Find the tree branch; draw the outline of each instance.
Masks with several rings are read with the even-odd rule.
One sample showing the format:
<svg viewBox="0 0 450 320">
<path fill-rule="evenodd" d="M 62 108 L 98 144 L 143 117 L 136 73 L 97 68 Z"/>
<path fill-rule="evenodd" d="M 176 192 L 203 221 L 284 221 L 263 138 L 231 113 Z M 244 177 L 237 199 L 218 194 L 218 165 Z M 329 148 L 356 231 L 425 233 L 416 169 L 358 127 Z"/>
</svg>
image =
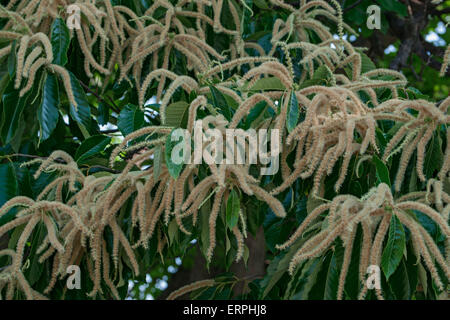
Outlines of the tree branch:
<svg viewBox="0 0 450 320">
<path fill-rule="evenodd" d="M 33 155 L 18 153 L 15 154 L 7 155 L 9 157 L 15 157 L 13 156 L 19 157 L 23 157 L 35 159 L 48 159 L 48 157 L 45 157 Z M 112 173 L 119 173 L 119 172 L 115 170 L 104 166 L 98 165 L 91 165 L 93 166 L 85 165 L 80 165 L 86 167 L 89 169 L 96 168 L 102 169 L 104 171 Z M 55 162 L 60 163 L 65 163 L 65 161 L 61 160 L 57 159 L 54 159 Z"/>
<path fill-rule="evenodd" d="M 112 105 L 107 102 L 95 92 L 92 90 L 85 84 L 81 81 L 79 81 L 82 86 L 89 92 L 95 96 L 99 101 L 104 103 L 111 109 L 118 114 L 120 113 L 120 109 L 114 104 L 115 105 Z M 112 100 L 108 95 L 107 97 L 112 101 Z"/>
<path fill-rule="evenodd" d="M 344 13 L 351 10 L 359 5 L 362 1 L 363 0 L 359 0 L 354 3 L 343 9 L 343 13 Z"/>
</svg>

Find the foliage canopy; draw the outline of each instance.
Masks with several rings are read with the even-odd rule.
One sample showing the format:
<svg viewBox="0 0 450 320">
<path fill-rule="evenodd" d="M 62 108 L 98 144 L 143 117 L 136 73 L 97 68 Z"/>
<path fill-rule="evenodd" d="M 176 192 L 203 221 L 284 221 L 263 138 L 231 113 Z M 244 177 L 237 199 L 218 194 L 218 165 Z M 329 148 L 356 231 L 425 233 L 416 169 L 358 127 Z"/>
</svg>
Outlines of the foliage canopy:
<svg viewBox="0 0 450 320">
<path fill-rule="evenodd" d="M 123 299 L 129 296 L 128 280 L 145 282 L 146 275 L 165 278 L 167 266 L 179 261 L 188 270 L 199 256 L 211 272 L 210 277 L 173 291 L 169 298 L 180 297 L 226 299 L 230 297 L 260 299 L 436 299 L 445 296 L 450 276 L 450 178 L 449 98 L 441 90 L 422 92 L 408 85 L 411 74 L 376 66 L 362 48 L 351 43 L 350 35 L 371 36 L 364 22 L 344 19 L 360 7 L 332 1 L 231 0 L 127 1 L 11 0 L 0 7 L 0 157 L 0 297 L 8 299 Z M 278 129 L 281 135 L 280 171 L 271 176 L 260 175 L 261 164 L 175 164 L 170 157 L 173 145 L 169 139 L 172 130 L 182 127 L 192 133 L 197 119 L 225 135 L 226 129 Z M 263 230 L 263 274 L 238 275 L 233 268 L 238 264 L 254 264 L 250 243 Z M 81 269 L 81 290 L 66 289 L 67 266 L 78 265 Z M 366 281 L 369 264 L 381 267 L 381 289 L 368 290 Z M 383 10 L 403 17 L 408 14 L 402 1 L 379 0 Z M 442 57 L 444 78 L 450 54 L 448 49 Z M 72 14 L 80 10 L 79 28 L 68 28 L 77 21 Z"/>
</svg>

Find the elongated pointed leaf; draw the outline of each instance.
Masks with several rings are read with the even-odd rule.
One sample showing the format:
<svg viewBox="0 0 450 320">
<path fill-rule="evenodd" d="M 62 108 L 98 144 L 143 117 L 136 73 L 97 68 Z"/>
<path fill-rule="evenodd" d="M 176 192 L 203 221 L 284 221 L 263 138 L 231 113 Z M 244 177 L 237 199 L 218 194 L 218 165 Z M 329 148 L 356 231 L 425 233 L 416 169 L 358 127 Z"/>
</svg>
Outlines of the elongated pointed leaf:
<svg viewBox="0 0 450 320">
<path fill-rule="evenodd" d="M 39 263 L 39 257 L 40 255 L 36 253 L 37 250 L 42 243 L 44 238 L 47 234 L 45 225 L 41 221 L 34 230 L 31 237 L 29 238 L 29 242 L 31 243 L 29 256 L 30 258 L 30 267 L 25 270 L 25 275 L 29 281 L 29 285 L 34 285 L 38 281 L 42 274 L 45 268 L 42 267 L 42 264 Z"/>
<path fill-rule="evenodd" d="M 65 23 L 61 18 L 57 18 L 52 24 L 51 33 L 51 40 L 53 55 L 53 63 L 63 66 L 67 63 L 67 52 L 69 47 L 70 39 L 70 34 L 68 29 Z"/>
<path fill-rule="evenodd" d="M 271 90 L 269 91 L 277 90 L 282 91 L 286 90 L 285 86 L 282 83 L 278 78 L 274 77 L 266 77 L 258 80 L 255 83 L 249 90 L 252 91 Z"/>
<path fill-rule="evenodd" d="M 162 149 L 161 145 L 159 145 L 155 147 L 155 149 L 153 163 L 153 169 L 154 167 L 153 174 L 154 180 L 157 181 L 161 172 L 162 164 L 161 159 L 162 161 Z"/>
<path fill-rule="evenodd" d="M 325 260 L 321 258 L 314 258 L 316 259 L 309 260 L 302 270 L 302 274 L 299 279 L 299 283 L 298 287 L 299 291 L 291 298 L 294 300 L 307 300 L 310 292 L 312 288 L 316 283 L 317 277 L 321 270 L 322 266 Z"/>
<path fill-rule="evenodd" d="M 49 138 L 56 126 L 58 121 L 59 113 L 58 109 L 60 101 L 59 98 L 58 84 L 56 76 L 48 74 L 44 84 L 42 95 L 42 101 L 37 114 L 40 127 L 40 141 L 43 141 Z"/>
<path fill-rule="evenodd" d="M 382 8 L 388 11 L 390 11 L 395 12 L 401 16 L 407 16 L 408 14 L 407 6 L 401 2 L 396 0 L 381 0 L 379 2 Z"/>
<path fill-rule="evenodd" d="M 92 136 L 85 140 L 83 142 L 77 150 L 75 156 L 75 160 L 80 163 L 89 158 L 99 153 L 105 149 L 107 145 L 111 142 L 111 138 L 106 136 L 100 135 Z"/>
<path fill-rule="evenodd" d="M 381 266 L 387 280 L 389 280 L 389 278 L 395 271 L 399 265 L 402 259 L 405 248 L 405 232 L 403 227 L 401 223 L 397 217 L 394 214 L 391 219 L 389 230 L 388 238 L 386 246 L 383 251 L 381 262 Z"/>
<path fill-rule="evenodd" d="M 376 69 L 376 65 L 373 62 L 366 54 L 361 51 L 359 51 L 359 53 L 361 57 L 361 73 L 363 74 L 372 70 Z"/>
<path fill-rule="evenodd" d="M 17 196 L 18 190 L 17 178 L 15 173 L 14 166 L 8 162 L 9 163 L 0 164 L 0 207 L 9 200 L 15 196 Z M 15 213 L 14 209 L 8 212 L 0 217 L 0 226 L 12 219 Z"/>
<path fill-rule="evenodd" d="M 343 257 L 344 252 L 342 246 L 336 247 L 330 262 L 326 278 L 324 294 L 324 300 L 333 300 L 337 299 L 337 295 L 340 275 Z"/>
<path fill-rule="evenodd" d="M 411 298 L 416 292 L 417 286 L 419 278 L 418 273 L 417 257 L 416 257 L 411 243 L 410 243 L 407 248 L 407 257 L 405 261 L 405 266 L 407 270 L 407 274 L 409 282 L 410 294 Z"/>
<path fill-rule="evenodd" d="M 101 102 L 100 104 L 99 102 L 98 109 L 97 122 L 101 125 L 106 125 L 109 121 L 109 109 L 107 105 L 103 102 Z"/>
<path fill-rule="evenodd" d="M 230 230 L 231 229 L 237 224 L 239 217 L 240 205 L 240 201 L 238 193 L 233 189 L 230 194 L 227 201 L 226 214 L 226 220 L 227 226 Z"/>
<path fill-rule="evenodd" d="M 430 142 L 428 143 L 426 156 L 424 162 L 424 172 L 427 178 L 430 179 L 432 178 L 435 171 L 439 171 L 442 166 L 444 160 L 444 156 L 442 150 L 442 140 L 439 134 L 435 133 L 432 138 Z"/>
<path fill-rule="evenodd" d="M 187 102 L 183 101 L 177 101 L 167 106 L 166 111 L 166 123 L 165 123 L 167 126 L 186 128 L 188 117 L 189 104 Z"/>
<path fill-rule="evenodd" d="M 315 85 L 326 85 L 329 81 L 329 79 L 331 75 L 329 69 L 325 68 L 327 67 L 323 65 L 318 67 L 316 71 L 314 73 L 312 78 L 304 81 L 300 84 L 300 89 Z"/>
<path fill-rule="evenodd" d="M 307 297 L 308 300 L 319 300 L 323 299 L 325 295 L 325 291 L 327 283 L 326 283 L 330 269 L 331 260 L 333 255 L 332 252 L 329 252 L 322 257 L 323 262 L 320 269 L 315 277 L 314 281 L 310 281 L 313 279 L 307 279 L 307 284 L 304 288 L 308 290 Z"/>
<path fill-rule="evenodd" d="M 172 244 L 173 244 L 174 240 L 177 240 L 178 229 L 178 225 L 176 221 L 177 220 L 172 220 L 169 225 L 168 230 L 169 243 Z"/>
<path fill-rule="evenodd" d="M 184 164 L 182 161 L 180 164 L 173 162 L 172 157 L 172 152 L 175 146 L 180 143 L 184 143 L 183 139 L 182 139 L 178 141 L 172 141 L 172 136 L 173 130 L 167 137 L 165 149 L 165 161 L 170 175 L 174 178 L 178 178 L 179 174 L 180 174 Z"/>
<path fill-rule="evenodd" d="M 213 104 L 216 109 L 220 111 L 220 112 L 226 119 L 230 121 L 232 116 L 231 113 L 231 108 L 229 107 L 227 102 L 225 98 L 221 92 L 213 86 L 210 86 L 210 92 L 211 90 Z"/>
<path fill-rule="evenodd" d="M 404 259 L 402 260 L 395 272 L 390 276 L 389 286 L 392 292 L 397 300 L 409 300 L 411 291 L 410 286 L 410 282 L 408 278 L 408 274 Z"/>
<path fill-rule="evenodd" d="M 299 107 L 295 92 L 293 91 L 292 90 L 290 97 L 290 101 L 288 105 L 288 109 L 286 121 L 286 124 L 288 132 L 290 132 L 296 127 L 299 117 Z"/>
<path fill-rule="evenodd" d="M 16 52 L 17 40 L 13 40 L 15 41 L 12 41 L 10 54 L 8 55 L 7 64 L 7 69 L 11 79 L 13 79 L 15 75 L 16 67 L 16 60 L 17 62 Z"/>
<path fill-rule="evenodd" d="M 384 183 L 388 185 L 389 186 L 391 186 L 391 183 L 389 175 L 389 171 L 385 164 L 377 157 L 379 156 L 374 155 L 373 158 L 373 160 L 376 166 L 376 173 L 379 183 Z"/>
<path fill-rule="evenodd" d="M 91 114 L 90 106 L 85 93 L 78 80 L 74 74 L 68 71 L 70 76 L 71 84 L 75 100 L 77 104 L 77 107 L 71 104 L 70 107 L 70 113 L 73 119 L 80 124 L 87 128 L 90 126 Z"/>
<path fill-rule="evenodd" d="M 20 118 L 25 107 L 30 91 L 20 98 L 19 94 L 19 90 L 14 89 L 14 81 L 10 81 L 4 93 L 3 98 L 3 117 L 5 121 L 3 125 L 1 133 L 2 139 L 7 145 L 14 137 L 18 129 L 19 123 Z"/>
<path fill-rule="evenodd" d="M 261 298 L 264 299 L 267 295 L 281 278 L 286 271 L 287 270 L 280 270 L 279 265 L 279 264 L 283 257 L 279 255 L 274 258 L 270 264 L 267 269 L 267 274 L 261 282 L 261 287 L 264 288 Z"/>
<path fill-rule="evenodd" d="M 118 120 L 117 125 L 122 134 L 125 136 L 129 134 L 138 129 L 142 128 L 145 124 L 144 116 L 144 112 L 134 105 L 129 105 L 125 106 L 125 108 L 120 112 Z"/>
<path fill-rule="evenodd" d="M 361 249 L 363 234 L 362 228 L 360 224 L 357 227 L 357 229 L 353 244 L 351 259 L 347 274 L 346 276 L 344 289 L 346 297 L 350 299 L 355 300 L 358 298 L 360 286 L 359 271 Z"/>
</svg>

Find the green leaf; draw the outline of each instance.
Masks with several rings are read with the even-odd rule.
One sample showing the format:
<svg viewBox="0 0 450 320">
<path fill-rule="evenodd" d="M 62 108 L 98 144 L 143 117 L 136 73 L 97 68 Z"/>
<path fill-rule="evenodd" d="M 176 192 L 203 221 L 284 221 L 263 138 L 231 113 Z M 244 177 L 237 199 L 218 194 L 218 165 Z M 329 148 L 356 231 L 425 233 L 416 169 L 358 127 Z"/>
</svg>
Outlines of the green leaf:
<svg viewBox="0 0 450 320">
<path fill-rule="evenodd" d="M 53 55 L 53 64 L 57 64 L 63 66 L 67 63 L 67 52 L 69 47 L 70 39 L 70 35 L 69 30 L 66 25 L 63 19 L 58 18 L 52 23 L 51 34 L 51 40 Z"/>
<path fill-rule="evenodd" d="M 293 90 L 291 93 L 290 101 L 288 105 L 288 111 L 286 121 L 287 128 L 288 132 L 290 132 L 296 127 L 299 117 L 299 107 L 295 92 Z"/>
<path fill-rule="evenodd" d="M 261 101 L 252 107 L 249 113 L 245 119 L 245 123 L 243 127 L 244 129 L 248 129 L 251 127 L 257 127 L 257 126 L 264 118 L 264 114 L 268 106 L 266 101 Z"/>
<path fill-rule="evenodd" d="M 186 101 L 177 101 L 167 106 L 166 111 L 166 124 L 167 126 L 171 126 L 177 128 L 186 128 L 188 119 L 188 115 L 189 105 Z"/>
<path fill-rule="evenodd" d="M 372 70 L 376 69 L 376 65 L 373 62 L 366 54 L 359 50 L 358 51 L 361 57 L 361 73 L 363 74 Z"/>
<path fill-rule="evenodd" d="M 13 40 L 15 41 L 12 41 L 10 54 L 8 56 L 7 64 L 7 68 L 10 78 L 13 79 L 15 75 L 16 69 L 16 65 L 17 65 L 16 61 L 17 59 L 16 54 L 16 50 L 17 40 Z"/>
<path fill-rule="evenodd" d="M 265 278 L 261 282 L 261 286 L 265 288 L 261 298 L 263 298 L 268 294 L 275 285 L 282 277 L 288 270 L 289 265 L 293 257 L 298 250 L 303 244 L 307 239 L 301 239 L 291 246 L 289 250 L 286 254 L 282 255 L 277 255 L 272 261 L 267 270 L 267 274 Z M 302 263 L 297 267 L 299 271 L 303 265 Z"/>
<path fill-rule="evenodd" d="M 361 223 L 357 227 L 356 235 L 353 241 L 353 245 L 350 264 L 348 270 L 345 281 L 345 285 L 344 289 L 346 298 L 354 300 L 358 298 L 360 287 L 359 271 L 361 251 L 362 241 L 363 237 L 363 233 Z"/>
<path fill-rule="evenodd" d="M 173 244 L 173 241 L 177 239 L 178 229 L 178 225 L 175 219 L 171 221 L 168 227 L 168 231 L 169 243 L 172 244 Z"/>
<path fill-rule="evenodd" d="M 3 95 L 3 117 L 5 121 L 2 128 L 1 135 L 4 144 L 7 144 L 13 139 L 19 128 L 19 121 L 26 104 L 27 99 L 29 96 L 30 91 L 20 98 L 19 94 L 19 90 L 14 89 L 14 81 L 10 81 Z"/>
<path fill-rule="evenodd" d="M 418 281 L 418 263 L 417 265 L 418 260 L 414 253 L 411 242 L 407 248 L 407 257 L 405 261 L 405 266 L 407 270 L 407 272 L 409 283 L 410 293 L 410 297 L 412 297 L 416 292 Z"/>
<path fill-rule="evenodd" d="M 391 290 L 394 295 L 396 300 L 409 300 L 411 291 L 410 286 L 410 282 L 408 278 L 408 274 L 404 259 L 402 259 L 401 262 L 396 270 L 392 275 L 388 284 Z"/>
<path fill-rule="evenodd" d="M 372 159 L 375 164 L 376 168 L 376 175 L 379 183 L 384 183 L 388 185 L 388 186 L 392 186 L 391 185 L 389 174 L 389 171 L 385 164 L 380 160 L 378 156 L 374 155 Z"/>
<path fill-rule="evenodd" d="M 68 71 L 69 72 L 70 80 L 74 97 L 77 104 L 77 108 L 72 104 L 70 104 L 70 113 L 73 119 L 80 124 L 86 128 L 90 127 L 91 113 L 90 107 L 85 93 L 76 77 L 72 72 Z"/>
<path fill-rule="evenodd" d="M 316 283 L 318 274 L 320 273 L 324 259 L 322 258 L 315 258 L 308 261 L 302 270 L 302 273 L 299 279 L 299 291 L 291 298 L 294 300 L 307 300 L 310 292 L 313 287 Z"/>
<path fill-rule="evenodd" d="M 13 229 L 9 236 L 8 248 L 11 249 L 15 249 L 17 245 L 17 243 L 22 233 L 24 228 L 25 228 L 26 224 L 23 224 L 18 226 Z"/>
<path fill-rule="evenodd" d="M 408 15 L 407 8 L 404 4 L 397 0 L 380 0 L 379 2 L 382 8 L 386 10 L 398 13 L 401 16 L 405 17 Z"/>
<path fill-rule="evenodd" d="M 430 100 L 430 98 L 429 96 L 424 94 L 418 89 L 410 86 L 405 90 L 408 98 L 411 99 L 419 99 Z"/>
<path fill-rule="evenodd" d="M 342 245 L 336 247 L 331 259 L 326 277 L 324 296 L 324 300 L 336 300 L 337 298 L 338 287 L 341 268 L 343 259 L 343 255 L 344 251 Z"/>
<path fill-rule="evenodd" d="M 231 119 L 231 111 L 229 106 L 225 98 L 221 92 L 213 86 L 210 86 L 210 90 L 212 95 L 213 104 L 216 109 L 220 110 L 220 112 L 229 122 Z"/>
<path fill-rule="evenodd" d="M 59 115 L 58 107 L 60 102 L 59 97 L 58 83 L 55 75 L 48 74 L 46 78 L 45 83 L 43 89 L 42 97 L 42 101 L 37 114 L 40 127 L 40 142 L 48 139 L 55 128 L 57 124 Z"/>
<path fill-rule="evenodd" d="M 344 15 L 344 21 L 352 21 L 354 24 L 359 26 L 366 23 L 366 16 L 367 16 L 365 11 L 367 7 L 362 8 L 362 6 L 358 6 L 350 8 L 350 10 L 347 10 L 348 6 L 352 4 L 348 1 L 344 2 L 345 6 L 342 8 L 346 9 Z"/>
<path fill-rule="evenodd" d="M 97 109 L 98 109 L 97 122 L 101 125 L 106 125 L 109 121 L 109 109 L 107 105 L 103 102 L 100 102 Z"/>
<path fill-rule="evenodd" d="M 243 259 L 245 267 L 249 266 L 248 265 L 249 252 L 249 248 L 244 243 L 244 248 Z"/>
<path fill-rule="evenodd" d="M 45 268 L 39 262 L 39 256 L 36 252 L 42 243 L 44 238 L 47 233 L 44 225 L 41 221 L 33 231 L 33 235 L 30 239 L 31 244 L 28 259 L 30 259 L 30 267 L 24 271 L 25 275 L 29 281 L 29 285 L 33 285 L 38 281 L 42 274 Z"/>
<path fill-rule="evenodd" d="M 229 233 L 225 232 L 226 238 L 226 242 L 225 242 L 226 244 L 225 249 L 226 247 L 225 253 L 227 254 L 231 248 L 231 241 L 229 239 L 228 234 Z"/>
<path fill-rule="evenodd" d="M 269 7 L 266 1 L 267 0 L 254 0 L 254 3 L 258 8 L 263 9 L 269 9 Z"/>
<path fill-rule="evenodd" d="M 162 162 L 161 164 L 162 153 L 162 149 L 161 145 L 159 145 L 155 147 L 153 163 L 153 167 L 154 169 L 153 171 L 154 181 L 157 181 L 161 172 Z"/>
<path fill-rule="evenodd" d="M 180 143 L 184 143 L 184 141 L 182 138 L 182 142 L 175 141 L 177 140 L 172 141 L 172 133 L 178 129 L 173 129 L 171 133 L 167 137 L 165 151 L 165 161 L 170 175 L 175 179 L 179 176 L 183 167 L 184 163 L 182 162 L 179 164 L 173 162 L 172 159 L 172 151 L 175 146 L 176 145 Z"/>
<path fill-rule="evenodd" d="M 144 112 L 138 107 L 130 104 L 125 106 L 125 107 L 120 113 L 118 118 L 117 125 L 122 134 L 125 136 L 145 126 Z"/>
<path fill-rule="evenodd" d="M 420 283 L 423 288 L 423 291 L 425 295 L 427 295 L 428 289 L 427 273 L 421 262 L 418 262 L 418 278 Z"/>
<path fill-rule="evenodd" d="M 438 133 L 434 133 L 434 134 L 431 140 L 428 144 L 426 155 L 424 161 L 424 172 L 427 178 L 428 179 L 433 178 L 434 171 L 439 171 L 442 166 L 444 160 L 444 156 L 442 150 L 442 140 Z"/>
<path fill-rule="evenodd" d="M 103 151 L 106 147 L 111 141 L 111 137 L 100 135 L 96 135 L 88 138 L 82 142 L 80 146 L 77 150 L 75 155 L 75 159 L 77 163 L 81 163 L 85 160 Z"/>
<path fill-rule="evenodd" d="M 237 224 L 239 218 L 240 206 L 240 201 L 238 193 L 237 193 L 234 188 L 230 193 L 227 201 L 226 212 L 226 220 L 227 226 L 230 230 L 231 229 Z"/>
<path fill-rule="evenodd" d="M 314 73 L 312 78 L 304 81 L 300 84 L 299 88 L 302 89 L 310 86 L 317 85 L 325 85 L 328 83 L 328 79 L 329 79 L 331 75 L 329 69 L 323 65 L 320 65 Z"/>
<path fill-rule="evenodd" d="M 389 278 L 395 271 L 399 265 L 402 259 L 405 248 L 405 232 L 403 227 L 401 223 L 398 218 L 394 214 L 392 216 L 389 229 L 389 233 L 387 242 L 386 246 L 383 251 L 381 262 L 381 266 L 385 275 L 387 280 L 389 280 Z"/>
<path fill-rule="evenodd" d="M 214 297 L 214 300 L 229 300 L 231 295 L 231 288 L 229 287 L 227 287 L 221 290 L 221 291 L 216 293 Z"/>
<path fill-rule="evenodd" d="M 0 164 L 0 207 L 9 200 L 14 197 L 18 195 L 18 186 L 16 174 L 14 168 L 13 164 L 8 162 L 4 164 Z M 5 224 L 13 218 L 15 214 L 15 210 L 9 210 L 9 212 L 0 216 L 0 226 Z"/>
<path fill-rule="evenodd" d="M 3 73 L 0 80 L 0 96 L 3 96 L 3 93 L 7 87 L 9 82 L 10 82 L 10 77 L 8 73 Z M 0 123 L 0 127 L 1 129 L 1 125 Z"/>
<path fill-rule="evenodd" d="M 447 193 L 448 194 L 450 194 L 450 179 L 444 179 L 443 184 L 443 191 Z M 446 143 L 450 143 L 450 141 L 448 142 Z"/>
<path fill-rule="evenodd" d="M 307 198 L 307 202 L 306 206 L 307 212 L 308 214 L 312 212 L 313 210 L 324 202 L 322 199 L 318 198 L 314 195 L 311 193 L 310 193 Z"/>
<path fill-rule="evenodd" d="M 330 266 L 331 260 L 334 253 L 330 250 L 321 257 L 323 261 L 321 266 L 315 278 L 315 280 L 310 282 L 310 279 L 304 279 L 307 280 L 307 285 L 312 285 L 308 289 L 307 296 L 304 297 L 310 300 L 320 300 L 324 299 L 326 287 L 327 283 L 326 282 Z M 305 293 L 306 295 L 306 290 Z"/>
<path fill-rule="evenodd" d="M 252 91 L 277 90 L 283 91 L 287 89 L 285 87 L 282 83 L 279 78 L 273 77 L 266 77 L 260 79 L 256 81 L 254 85 L 249 89 L 248 90 Z"/>
<path fill-rule="evenodd" d="M 261 297 L 263 300 L 271 290 L 280 279 L 286 271 L 287 270 L 280 270 L 279 265 L 279 264 L 283 257 L 281 255 L 277 255 L 272 261 L 268 267 L 267 270 L 267 274 L 261 282 L 261 286 L 265 289 L 264 290 Z"/>
</svg>

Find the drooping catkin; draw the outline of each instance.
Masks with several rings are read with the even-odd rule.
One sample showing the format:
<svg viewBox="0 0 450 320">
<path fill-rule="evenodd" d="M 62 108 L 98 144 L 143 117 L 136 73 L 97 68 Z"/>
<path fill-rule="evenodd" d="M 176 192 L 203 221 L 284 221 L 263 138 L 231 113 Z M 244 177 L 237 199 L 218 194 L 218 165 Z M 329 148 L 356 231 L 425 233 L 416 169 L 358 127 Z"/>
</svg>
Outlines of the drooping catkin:
<svg viewBox="0 0 450 320">
<path fill-rule="evenodd" d="M 440 71 L 440 75 L 442 78 L 445 74 L 447 70 L 448 66 L 450 63 L 450 45 L 448 45 L 446 49 L 444 54 L 443 61 Z"/>
<path fill-rule="evenodd" d="M 65 68 L 55 64 L 51 64 L 50 63 L 49 68 L 58 74 L 62 79 L 66 93 L 71 104 L 75 109 L 76 111 L 78 105 L 75 99 L 74 94 L 72 88 L 71 80 L 70 76 L 68 72 Z"/>
<path fill-rule="evenodd" d="M 215 280 L 213 279 L 208 279 L 204 280 L 200 280 L 182 287 L 170 293 L 166 300 L 174 300 L 179 297 L 183 295 L 198 289 L 206 287 L 210 287 L 215 285 Z"/>
<path fill-rule="evenodd" d="M 241 232 L 237 226 L 233 227 L 232 231 L 235 236 L 237 244 L 238 249 L 236 254 L 235 261 L 235 262 L 239 262 L 242 258 L 244 253 L 244 240 L 243 236 Z"/>
<path fill-rule="evenodd" d="M 277 199 L 271 195 L 265 190 L 258 186 L 254 185 L 250 185 L 250 188 L 256 196 L 260 198 L 265 201 L 272 210 L 276 216 L 282 218 L 286 216 L 286 213 L 283 204 Z"/>
<path fill-rule="evenodd" d="M 53 247 L 57 250 L 62 253 L 64 252 L 64 248 L 63 246 L 57 238 L 56 231 L 55 232 L 56 225 L 52 219 L 47 215 L 43 213 L 42 218 L 42 219 L 46 227 L 48 234 L 49 240 Z"/>
<path fill-rule="evenodd" d="M 24 70 L 28 75 L 28 80 L 26 86 L 22 88 L 19 95 L 22 97 L 23 96 L 32 88 L 37 71 L 39 68 L 47 63 L 47 59 L 45 58 L 39 58 L 33 63 L 29 69 L 30 70 Z"/>
<path fill-rule="evenodd" d="M 375 236 L 371 250 L 370 263 L 374 265 L 379 265 L 381 260 L 382 244 L 385 236 L 388 230 L 390 224 L 391 214 L 386 214 L 383 218 L 378 228 L 377 232 Z M 376 288 L 376 293 L 379 300 L 383 300 L 383 295 L 382 297 L 381 289 Z"/>
<path fill-rule="evenodd" d="M 15 272 L 20 272 L 26 243 L 36 225 L 37 225 L 40 219 L 39 215 L 34 215 L 27 224 L 22 233 L 17 243 L 16 248 L 16 257 L 14 261 L 14 263 L 12 267 Z"/>
<path fill-rule="evenodd" d="M 17 53 L 16 77 L 15 82 L 15 88 L 18 89 L 20 85 L 23 74 L 23 72 L 22 72 L 25 59 L 25 56 L 29 41 L 30 41 L 30 36 L 26 35 L 21 38 L 18 52 Z"/>
<path fill-rule="evenodd" d="M 209 219 L 209 246 L 207 250 L 206 256 L 208 263 L 211 262 L 212 257 L 216 244 L 216 221 L 219 214 L 220 208 L 221 208 L 222 198 L 225 191 L 225 188 L 220 188 L 216 193 L 214 197 L 214 200 Z"/>
<path fill-rule="evenodd" d="M 345 280 L 347 275 L 351 260 L 352 253 L 354 240 L 356 232 L 356 228 L 353 228 L 349 235 L 349 238 L 347 239 L 347 243 L 344 243 L 345 248 L 343 261 L 339 277 L 339 282 L 338 286 L 337 299 L 341 301 L 343 297 Z"/>
<path fill-rule="evenodd" d="M 23 77 L 28 77 L 29 70 L 31 66 L 37 57 L 41 54 L 42 50 L 42 47 L 38 46 L 37 45 L 27 57 L 25 61 L 25 63 L 23 67 Z"/>
</svg>

